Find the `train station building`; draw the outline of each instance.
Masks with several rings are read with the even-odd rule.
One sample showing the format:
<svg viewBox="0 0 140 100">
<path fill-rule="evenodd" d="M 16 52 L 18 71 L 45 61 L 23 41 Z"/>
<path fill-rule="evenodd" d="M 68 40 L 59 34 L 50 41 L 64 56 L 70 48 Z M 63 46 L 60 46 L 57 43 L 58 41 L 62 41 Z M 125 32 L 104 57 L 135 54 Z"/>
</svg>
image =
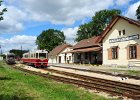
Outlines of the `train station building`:
<svg viewBox="0 0 140 100">
<path fill-rule="evenodd" d="M 73 46 L 73 50 L 72 50 L 69 52 L 67 53 L 72 53 L 73 61 L 73 63 L 86 64 L 102 64 L 102 49 L 101 45 L 98 40 L 99 40 L 100 36 L 96 36 L 98 37 L 94 37 L 87 39 L 82 40 L 75 45 Z"/>
<path fill-rule="evenodd" d="M 102 37 L 100 41 L 102 41 L 103 49 L 103 65 L 107 65 L 124 66 L 140 66 L 140 22 L 126 17 L 120 16 L 116 16 L 118 17 L 115 17 L 105 30 L 101 36 Z"/>
<path fill-rule="evenodd" d="M 52 51 L 50 53 L 50 58 L 49 62 L 56 63 L 67 63 L 86 64 L 99 64 L 113 66 L 140 66 L 140 22 L 126 17 L 120 16 L 116 16 L 103 32 L 100 36 L 94 37 L 87 39 L 82 40 L 72 47 L 71 45 L 61 45 L 57 47 Z"/>
</svg>

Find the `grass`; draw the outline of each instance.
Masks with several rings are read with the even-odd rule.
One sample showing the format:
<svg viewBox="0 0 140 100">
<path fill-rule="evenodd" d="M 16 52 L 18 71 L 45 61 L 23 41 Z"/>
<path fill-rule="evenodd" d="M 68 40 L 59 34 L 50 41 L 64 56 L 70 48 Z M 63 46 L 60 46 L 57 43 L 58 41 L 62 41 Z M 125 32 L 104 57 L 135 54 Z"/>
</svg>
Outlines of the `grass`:
<svg viewBox="0 0 140 100">
<path fill-rule="evenodd" d="M 106 72 L 112 72 L 110 73 L 115 72 L 117 72 L 119 74 L 130 75 L 135 76 L 139 76 L 140 78 L 140 71 L 138 70 L 133 70 L 127 69 L 129 70 L 125 70 L 121 69 L 123 70 L 117 69 L 107 69 Z"/>
<path fill-rule="evenodd" d="M 140 76 L 140 71 L 138 70 L 122 70 L 112 69 L 108 71 L 112 72 L 116 72 L 121 73 L 127 75 Z"/>
<path fill-rule="evenodd" d="M 54 80 L 45 79 L 41 77 L 22 72 L 11 68 L 7 65 L 2 62 L 0 62 L 0 100 L 113 100 L 115 99 L 106 98 L 92 93 L 84 89 L 77 88 L 76 86 L 60 83 L 53 81 Z"/>
</svg>

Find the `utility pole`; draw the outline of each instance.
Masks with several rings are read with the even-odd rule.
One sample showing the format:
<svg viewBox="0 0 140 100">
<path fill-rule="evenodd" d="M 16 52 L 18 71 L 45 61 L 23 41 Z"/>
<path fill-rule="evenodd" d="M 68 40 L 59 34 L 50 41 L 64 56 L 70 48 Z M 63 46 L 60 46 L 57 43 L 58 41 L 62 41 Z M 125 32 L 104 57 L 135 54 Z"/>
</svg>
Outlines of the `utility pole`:
<svg viewBox="0 0 140 100">
<path fill-rule="evenodd" d="M 0 44 L 0 51 L 1 49 L 0 53 L 2 56 L 2 49 Z"/>
<path fill-rule="evenodd" d="M 22 57 L 22 43 L 21 45 L 21 59 Z"/>
<path fill-rule="evenodd" d="M 22 44 L 21 46 L 21 52 L 22 50 Z"/>
</svg>

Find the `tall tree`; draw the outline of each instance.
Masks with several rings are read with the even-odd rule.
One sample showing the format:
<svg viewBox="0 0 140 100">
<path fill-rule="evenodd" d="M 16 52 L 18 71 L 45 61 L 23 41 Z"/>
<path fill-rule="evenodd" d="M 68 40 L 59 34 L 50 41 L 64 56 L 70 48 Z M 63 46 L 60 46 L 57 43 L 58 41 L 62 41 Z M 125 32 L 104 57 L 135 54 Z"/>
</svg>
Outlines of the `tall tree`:
<svg viewBox="0 0 140 100">
<path fill-rule="evenodd" d="M 113 9 L 111 10 L 102 10 L 98 12 L 95 13 L 95 16 L 92 17 L 92 21 L 83 25 L 80 26 L 77 33 L 77 37 L 76 37 L 75 41 L 77 41 L 77 42 L 83 39 L 90 38 L 90 37 L 100 35 L 101 33 L 112 20 L 114 16 L 121 14 L 121 11 L 119 10 Z"/>
<path fill-rule="evenodd" d="M 136 11 L 136 15 L 138 20 L 140 21 L 140 5 L 139 5 Z"/>
<path fill-rule="evenodd" d="M 50 51 L 55 47 L 59 45 L 60 44 L 64 43 L 65 42 L 65 38 L 64 33 L 58 30 L 50 29 L 45 31 L 44 31 L 37 37 L 36 44 L 37 44 L 39 49 L 46 49 Z"/>
<path fill-rule="evenodd" d="M 77 32 L 77 39 L 76 37 L 75 41 L 79 41 L 83 39 L 87 39 L 87 38 L 91 37 L 91 34 L 90 34 L 92 30 L 92 26 L 91 28 L 92 24 L 92 22 L 88 22 L 90 23 L 87 23 L 83 25 L 80 26 Z"/>
<path fill-rule="evenodd" d="M 30 50 L 23 50 L 13 49 L 8 52 L 13 53 L 15 54 L 17 58 L 22 58 L 23 53 L 25 53 L 29 51 Z"/>
<path fill-rule="evenodd" d="M 1 15 L 5 14 L 3 13 L 7 11 L 7 8 L 3 8 L 0 12 L 0 21 L 3 20 L 3 16 Z M 0 7 L 3 1 L 1 0 L 0 1 Z"/>
</svg>

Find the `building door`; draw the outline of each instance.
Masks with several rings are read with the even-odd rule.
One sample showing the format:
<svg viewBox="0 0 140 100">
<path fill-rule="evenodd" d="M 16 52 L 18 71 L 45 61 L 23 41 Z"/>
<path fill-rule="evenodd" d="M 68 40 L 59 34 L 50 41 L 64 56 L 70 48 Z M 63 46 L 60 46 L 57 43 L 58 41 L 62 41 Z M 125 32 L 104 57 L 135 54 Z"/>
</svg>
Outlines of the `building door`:
<svg viewBox="0 0 140 100">
<path fill-rule="evenodd" d="M 59 63 L 61 63 L 61 56 L 59 56 Z"/>
<path fill-rule="evenodd" d="M 65 60 L 65 64 L 67 62 L 67 58 L 66 60 L 67 54 L 65 54 L 64 58 Z"/>
</svg>

